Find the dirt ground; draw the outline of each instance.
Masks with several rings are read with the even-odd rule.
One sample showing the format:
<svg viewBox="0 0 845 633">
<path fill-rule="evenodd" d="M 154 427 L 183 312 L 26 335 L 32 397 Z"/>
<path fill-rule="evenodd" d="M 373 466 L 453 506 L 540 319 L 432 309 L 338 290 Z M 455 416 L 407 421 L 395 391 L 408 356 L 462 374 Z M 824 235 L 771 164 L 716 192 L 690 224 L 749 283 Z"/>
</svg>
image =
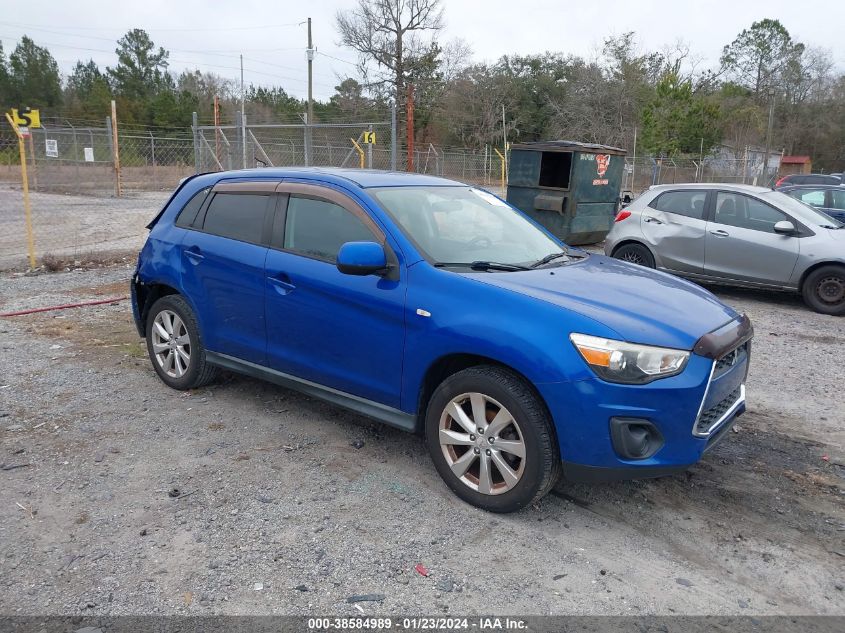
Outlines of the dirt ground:
<svg viewBox="0 0 845 633">
<path fill-rule="evenodd" d="M 182 394 L 168 389 L 156 378 L 133 327 L 127 302 L 0 319 L 0 613 L 6 614 L 377 614 L 391 613 L 650 614 L 845 614 L 845 363 L 845 321 L 809 312 L 796 297 L 716 288 L 720 298 L 751 315 L 756 331 L 748 390 L 748 411 L 731 434 L 688 473 L 656 480 L 587 486 L 562 483 L 545 500 L 521 513 L 498 517 L 460 502 L 439 480 L 420 439 L 276 386 L 229 374 L 208 388 Z M 0 275 L 0 312 L 125 295 L 131 268 L 126 265 L 37 276 Z M 427 578 L 413 570 L 419 562 L 431 571 Z"/>
</svg>

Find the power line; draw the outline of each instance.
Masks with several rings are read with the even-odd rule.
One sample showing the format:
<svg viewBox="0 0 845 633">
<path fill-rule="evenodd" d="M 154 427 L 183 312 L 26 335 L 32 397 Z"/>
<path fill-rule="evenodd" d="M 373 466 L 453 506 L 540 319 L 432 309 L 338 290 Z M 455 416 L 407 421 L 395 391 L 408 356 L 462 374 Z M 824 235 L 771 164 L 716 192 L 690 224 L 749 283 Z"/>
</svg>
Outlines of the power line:
<svg viewBox="0 0 845 633">
<path fill-rule="evenodd" d="M 239 67 L 188 60 L 169 58 L 167 62 L 172 62 L 182 64 L 240 71 Z M 42 43 L 50 47 L 63 48 L 93 52 L 115 54 L 115 52 L 109 50 L 55 43 L 42 41 Z M 306 84 L 306 79 L 275 74 L 252 69 L 244 69 L 251 73 L 288 81 Z M 327 89 L 333 90 L 335 86 L 329 86 L 328 84 L 316 83 L 314 84 Z M 0 35 L 2 38 L 14 39 L 14 36 L 4 35 Z"/>
<path fill-rule="evenodd" d="M 292 23 L 235 27 L 207 27 L 185 28 L 174 28 L 168 27 L 164 28 L 148 27 L 144 30 L 150 31 L 187 32 L 222 31 L 236 31 L 255 30 L 277 28 L 284 28 L 298 26 L 303 22 Z M 73 27 L 73 30 L 93 30 L 106 31 L 110 30 L 114 31 L 123 29 L 125 27 Z M 0 22 L 0 24 L 19 27 L 37 29 L 42 28 L 42 25 L 36 25 L 20 23 L 4 22 Z"/>
</svg>

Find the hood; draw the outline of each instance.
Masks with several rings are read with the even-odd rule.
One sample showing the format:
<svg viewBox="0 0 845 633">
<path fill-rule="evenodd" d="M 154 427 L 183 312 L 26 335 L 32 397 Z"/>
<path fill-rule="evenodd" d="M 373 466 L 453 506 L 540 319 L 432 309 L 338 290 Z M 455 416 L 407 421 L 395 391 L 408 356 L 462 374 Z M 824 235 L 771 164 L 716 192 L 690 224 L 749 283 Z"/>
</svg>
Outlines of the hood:
<svg viewBox="0 0 845 633">
<path fill-rule="evenodd" d="M 692 350 L 698 338 L 739 317 L 738 313 L 718 300 L 713 294 L 697 285 L 668 274 L 599 255 L 592 255 L 582 261 L 563 266 L 527 271 L 495 273 L 481 273 L 470 275 L 478 281 L 537 298 L 590 318 L 616 331 L 621 339 L 631 342 Z"/>
</svg>

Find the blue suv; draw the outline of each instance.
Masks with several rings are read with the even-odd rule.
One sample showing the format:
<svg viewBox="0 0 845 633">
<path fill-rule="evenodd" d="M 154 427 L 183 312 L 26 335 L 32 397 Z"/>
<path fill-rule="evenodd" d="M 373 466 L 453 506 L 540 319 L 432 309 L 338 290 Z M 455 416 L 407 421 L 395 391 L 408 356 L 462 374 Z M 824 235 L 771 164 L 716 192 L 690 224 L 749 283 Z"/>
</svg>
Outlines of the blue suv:
<svg viewBox="0 0 845 633">
<path fill-rule="evenodd" d="M 495 512 L 515 511 L 542 497 L 559 479 L 596 481 L 657 476 L 683 470 L 699 460 L 743 411 L 752 330 L 750 322 L 700 287 L 667 274 L 568 247 L 501 199 L 479 188 L 430 176 L 357 170 L 274 168 L 198 175 L 184 181 L 152 223 L 131 284 L 135 320 L 157 374 L 172 389 L 192 389 L 209 383 L 220 369 L 236 371 L 296 389 L 405 430 L 422 433 L 435 466 L 447 485 L 465 501 Z"/>
</svg>

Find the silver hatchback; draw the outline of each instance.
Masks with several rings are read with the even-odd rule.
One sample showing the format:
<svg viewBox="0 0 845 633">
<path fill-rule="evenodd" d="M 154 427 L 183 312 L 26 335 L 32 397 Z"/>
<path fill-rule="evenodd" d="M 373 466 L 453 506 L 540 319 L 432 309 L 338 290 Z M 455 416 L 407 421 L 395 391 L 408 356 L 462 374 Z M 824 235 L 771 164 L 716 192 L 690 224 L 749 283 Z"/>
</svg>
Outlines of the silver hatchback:
<svg viewBox="0 0 845 633">
<path fill-rule="evenodd" d="M 783 193 L 760 187 L 729 184 L 677 184 L 652 187 L 619 213 L 605 243 L 605 254 L 645 266 L 663 270 L 698 281 L 801 292 L 807 305 L 818 312 L 834 315 L 845 315 L 845 225 L 825 214 Z"/>
</svg>

